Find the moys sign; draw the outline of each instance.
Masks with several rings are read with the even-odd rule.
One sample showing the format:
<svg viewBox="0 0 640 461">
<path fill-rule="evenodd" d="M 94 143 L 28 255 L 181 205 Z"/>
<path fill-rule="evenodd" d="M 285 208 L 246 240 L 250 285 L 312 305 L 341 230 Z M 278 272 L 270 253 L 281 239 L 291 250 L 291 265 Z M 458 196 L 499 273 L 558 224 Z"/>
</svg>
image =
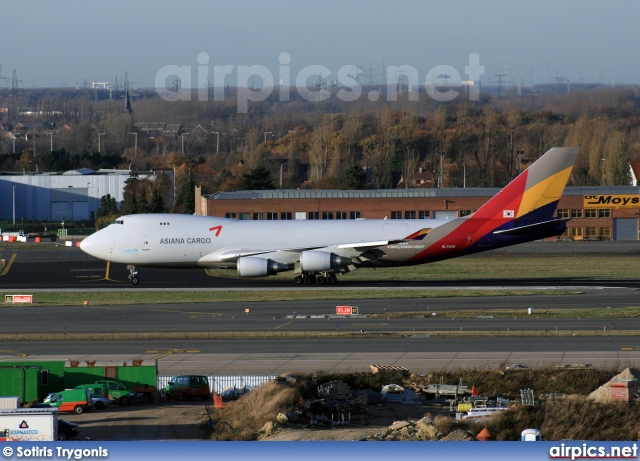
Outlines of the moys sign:
<svg viewBox="0 0 640 461">
<path fill-rule="evenodd" d="M 616 209 L 629 208 L 640 208 L 640 195 L 584 195 L 584 208 Z"/>
</svg>

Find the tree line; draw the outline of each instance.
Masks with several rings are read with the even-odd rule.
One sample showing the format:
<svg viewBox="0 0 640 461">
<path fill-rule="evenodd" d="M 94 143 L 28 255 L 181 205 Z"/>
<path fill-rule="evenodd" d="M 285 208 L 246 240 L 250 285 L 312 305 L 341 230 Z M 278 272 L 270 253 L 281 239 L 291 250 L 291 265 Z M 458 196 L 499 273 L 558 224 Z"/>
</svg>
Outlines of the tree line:
<svg viewBox="0 0 640 461">
<path fill-rule="evenodd" d="M 320 103 L 298 100 L 283 103 L 274 96 L 262 102 L 250 103 L 248 113 L 237 113 L 235 100 L 167 102 L 149 92 L 132 102 L 133 114 L 124 112 L 122 100 L 89 101 L 85 95 L 59 89 L 31 95 L 34 106 L 45 109 L 37 116 L 22 121 L 32 129 L 40 146 L 36 153 L 31 144 L 18 140 L 18 153 L 12 154 L 12 141 L 5 131 L 0 136 L 0 171 L 48 171 L 78 168 L 122 168 L 142 170 L 172 168 L 176 173 L 176 198 L 173 211 L 190 210 L 182 205 L 183 186 L 200 185 L 204 193 L 229 190 L 307 186 L 318 189 L 415 187 L 415 175 L 421 170 L 431 173 L 431 187 L 502 187 L 552 146 L 579 146 L 581 151 L 570 185 L 623 185 L 629 182 L 628 161 L 640 158 L 640 91 L 633 87 L 502 98 L 485 92 L 477 102 L 460 99 L 445 103 L 422 97 L 416 102 L 401 94 L 396 102 L 343 102 L 334 97 Z M 132 209 L 159 210 L 158 191 L 140 179 L 132 182 L 132 192 L 138 202 Z M 151 122 L 178 125 L 180 130 L 145 132 L 140 127 Z M 198 164 L 206 164 L 214 173 L 202 176 L 192 173 Z M 0 92 L 0 103 L 7 104 L 9 95 Z M 165 204 L 174 201 L 164 190 Z M 53 135 L 43 134 L 49 128 L 56 127 Z M 7 128 L 8 119 L 0 121 Z"/>
</svg>

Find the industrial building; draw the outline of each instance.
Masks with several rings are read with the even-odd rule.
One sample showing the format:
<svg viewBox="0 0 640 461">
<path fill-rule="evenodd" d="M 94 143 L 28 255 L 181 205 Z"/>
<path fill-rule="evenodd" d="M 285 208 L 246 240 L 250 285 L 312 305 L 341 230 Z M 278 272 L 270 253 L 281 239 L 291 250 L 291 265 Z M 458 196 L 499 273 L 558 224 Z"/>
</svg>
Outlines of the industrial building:
<svg viewBox="0 0 640 461">
<path fill-rule="evenodd" d="M 5 173 L 0 175 L 0 219 L 9 221 L 23 219 L 47 222 L 78 221 L 93 220 L 102 196 L 110 194 L 121 206 L 125 184 L 133 172 L 140 178 L 154 179 L 157 174 L 167 174 L 172 183 L 172 171 L 158 171 L 100 170 L 96 172 L 90 169 L 80 169 L 59 173 Z"/>
<path fill-rule="evenodd" d="M 217 216 L 243 220 L 340 219 L 451 219 L 471 214 L 490 198 L 499 192 L 499 188 L 434 188 L 379 190 L 278 190 L 222 192 L 203 196 L 196 187 L 196 215 Z M 638 221 L 640 213 L 640 186 L 594 187 L 566 187 L 557 207 L 557 217 L 572 218 L 568 223 L 568 230 L 561 238 L 576 240 L 638 240 Z"/>
</svg>

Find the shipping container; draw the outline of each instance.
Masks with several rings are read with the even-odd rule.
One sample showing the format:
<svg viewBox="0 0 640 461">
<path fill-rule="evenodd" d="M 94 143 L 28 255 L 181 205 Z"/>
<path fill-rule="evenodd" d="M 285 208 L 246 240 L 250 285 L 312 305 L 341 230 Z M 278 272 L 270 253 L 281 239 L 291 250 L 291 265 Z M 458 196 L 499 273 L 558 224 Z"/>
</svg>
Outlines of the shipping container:
<svg viewBox="0 0 640 461">
<path fill-rule="evenodd" d="M 13 409 L 20 408 L 21 404 L 21 400 L 20 396 L 0 396 L 0 409 Z"/>
<path fill-rule="evenodd" d="M 41 380 L 41 367 L 21 366 L 12 366 L 10 367 L 0 367 L 0 396 L 19 396 L 21 404 L 39 400 L 41 392 L 40 386 Z"/>
<path fill-rule="evenodd" d="M 58 413 L 57 409 L 49 408 L 22 408 L 18 409 L 12 409 L 0 410 L 0 437 L 8 441 L 54 441 L 58 440 Z"/>
</svg>

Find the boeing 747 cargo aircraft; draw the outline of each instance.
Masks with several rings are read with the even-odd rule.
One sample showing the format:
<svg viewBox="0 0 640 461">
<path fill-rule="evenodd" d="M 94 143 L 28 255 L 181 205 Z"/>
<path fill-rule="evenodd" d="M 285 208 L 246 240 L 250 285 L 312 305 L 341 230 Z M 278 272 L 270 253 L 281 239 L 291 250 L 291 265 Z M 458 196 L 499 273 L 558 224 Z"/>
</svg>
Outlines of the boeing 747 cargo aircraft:
<svg viewBox="0 0 640 461">
<path fill-rule="evenodd" d="M 164 267 L 169 268 L 194 267 L 235 269 L 240 277 L 261 277 L 292 270 L 295 284 L 334 284 L 337 276 L 362 268 L 388 267 L 424 264 L 558 235 L 565 231 L 567 220 L 554 217 L 558 201 L 570 176 L 579 148 L 568 147 L 551 149 L 492 198 L 471 215 L 455 219 L 389 220 L 329 220 L 257 221 L 174 214 L 140 214 L 120 217 L 110 225 L 85 239 L 81 244 L 82 250 L 100 259 L 128 265 L 130 281 L 135 285 L 139 283 L 137 267 Z"/>
</svg>

